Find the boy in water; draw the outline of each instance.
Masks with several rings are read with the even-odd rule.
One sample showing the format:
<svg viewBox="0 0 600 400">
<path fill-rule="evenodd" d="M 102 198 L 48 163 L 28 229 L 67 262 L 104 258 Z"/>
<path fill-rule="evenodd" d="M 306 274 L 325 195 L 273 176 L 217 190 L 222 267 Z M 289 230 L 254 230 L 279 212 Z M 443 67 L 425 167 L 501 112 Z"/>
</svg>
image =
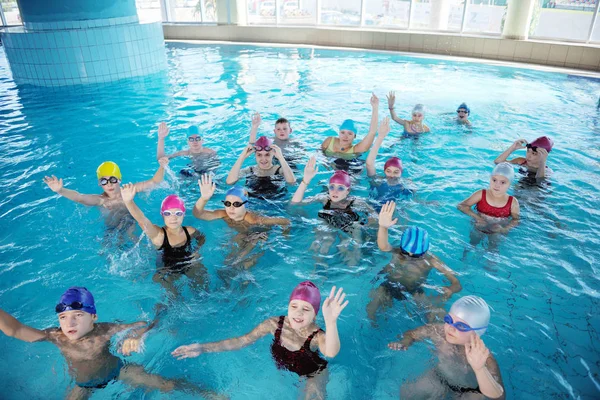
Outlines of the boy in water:
<svg viewBox="0 0 600 400">
<path fill-rule="evenodd" d="M 426 280 L 432 268 L 434 268 L 444 275 L 452 285 L 443 288 L 442 302 L 448 300 L 451 295 L 460 291 L 462 286 L 452 271 L 436 256 L 428 252 L 429 246 L 428 233 L 424 229 L 412 226 L 406 229 L 402 236 L 400 248 L 394 248 L 390 245 L 388 237 L 388 229 L 397 223 L 397 219 L 393 219 L 395 207 L 395 202 L 391 201 L 386 203 L 382 208 L 379 217 L 379 227 L 377 241 L 379 249 L 386 252 L 393 251 L 392 262 L 379 273 L 386 275 L 384 282 L 376 289 L 371 290 L 370 296 L 372 300 L 367 306 L 368 318 L 374 322 L 379 308 L 392 306 L 393 299 L 404 300 L 411 296 L 419 303 L 426 303 L 426 299 L 422 285 Z"/>
<path fill-rule="evenodd" d="M 454 302 L 449 312 L 444 318 L 444 324 L 430 324 L 405 332 L 401 341 L 389 343 L 388 347 L 393 350 L 406 350 L 415 342 L 431 340 L 437 349 L 438 364 L 415 383 L 405 385 L 401 391 L 401 398 L 420 399 L 437 399 L 446 398 L 449 394 L 454 398 L 485 399 L 505 399 L 505 391 L 498 364 L 481 339 L 489 324 L 490 312 L 488 305 L 482 298 L 475 296 L 465 296 Z"/>
<path fill-rule="evenodd" d="M 469 118 L 470 114 L 470 109 L 467 105 L 466 103 L 461 103 L 458 107 L 456 113 L 457 111 L 457 117 L 456 119 L 457 123 L 466 125 L 467 126 L 471 126 L 471 123 L 468 118 Z"/>
<path fill-rule="evenodd" d="M 94 391 L 105 387 L 114 380 L 121 380 L 135 387 L 142 387 L 148 389 L 157 389 L 163 392 L 171 391 L 175 388 L 193 390 L 197 393 L 212 396 L 215 394 L 202 390 L 187 383 L 165 379 L 157 375 L 147 373 L 142 366 L 124 362 L 110 352 L 110 340 L 115 334 L 132 328 L 128 338 L 122 343 L 119 352 L 126 356 L 139 350 L 141 343 L 141 336 L 155 326 L 157 319 L 151 323 L 139 322 L 128 324 L 106 323 L 97 323 L 97 314 L 94 299 L 91 293 L 84 287 L 71 287 L 61 297 L 55 308 L 61 326 L 39 330 L 23 324 L 7 313 L 0 309 L 0 329 L 4 334 L 26 342 L 36 342 L 47 341 L 57 346 L 66 360 L 69 367 L 69 371 L 75 381 L 75 386 L 68 395 L 67 399 L 88 399 Z"/>
</svg>

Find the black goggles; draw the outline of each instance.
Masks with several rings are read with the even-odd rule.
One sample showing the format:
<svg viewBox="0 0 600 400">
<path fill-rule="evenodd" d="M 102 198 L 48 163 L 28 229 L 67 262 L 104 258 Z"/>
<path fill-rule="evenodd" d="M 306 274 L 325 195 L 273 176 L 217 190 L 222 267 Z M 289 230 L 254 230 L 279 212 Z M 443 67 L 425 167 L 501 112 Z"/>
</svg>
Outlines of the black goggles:
<svg viewBox="0 0 600 400">
<path fill-rule="evenodd" d="M 538 146 L 532 146 L 531 144 L 527 144 L 526 147 L 527 149 L 531 149 L 533 152 L 537 152 Z"/>
<path fill-rule="evenodd" d="M 194 137 L 189 137 L 188 140 L 189 142 L 193 142 L 195 141 L 197 142 L 202 141 L 202 137 L 198 136 Z"/>
<path fill-rule="evenodd" d="M 115 184 L 119 182 L 118 178 L 112 176 L 108 178 L 101 178 L 100 180 L 100 184 L 103 186 L 107 185 L 108 183 Z"/>
<path fill-rule="evenodd" d="M 222 201 L 225 207 L 229 207 L 233 205 L 236 208 L 238 208 L 242 206 L 247 203 L 247 201 L 239 202 L 238 201 L 231 203 L 233 202 L 227 201 Z"/>
<path fill-rule="evenodd" d="M 73 310 L 80 310 L 87 306 L 86 305 L 80 302 L 76 301 L 70 304 L 60 303 L 56 305 L 55 309 L 56 313 L 61 313 L 65 311 L 69 308 Z"/>
<path fill-rule="evenodd" d="M 272 150 L 272 147 L 268 146 L 254 146 L 254 150 L 257 151 L 266 151 L 268 152 Z"/>
</svg>

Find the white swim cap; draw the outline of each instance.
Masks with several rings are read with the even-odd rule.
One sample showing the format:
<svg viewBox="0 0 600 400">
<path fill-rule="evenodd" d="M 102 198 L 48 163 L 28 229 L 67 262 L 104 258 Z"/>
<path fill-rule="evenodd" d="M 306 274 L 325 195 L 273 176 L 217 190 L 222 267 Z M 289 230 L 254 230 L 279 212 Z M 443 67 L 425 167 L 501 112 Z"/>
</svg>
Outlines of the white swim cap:
<svg viewBox="0 0 600 400">
<path fill-rule="evenodd" d="M 490 309 L 486 302 L 481 297 L 469 295 L 460 298 L 454 302 L 450 309 L 450 313 L 463 320 L 472 328 L 487 328 L 490 318 Z M 485 329 L 474 330 L 479 336 L 483 335 L 486 331 Z"/>
<path fill-rule="evenodd" d="M 422 104 L 416 104 L 413 109 L 412 113 L 419 113 L 424 114 L 425 112 L 425 106 Z"/>
<path fill-rule="evenodd" d="M 497 164 L 493 171 L 491 175 L 494 176 L 498 175 L 506 177 L 508 179 L 512 182 L 514 178 L 514 170 L 513 165 L 507 162 L 503 162 L 501 163 Z"/>
</svg>

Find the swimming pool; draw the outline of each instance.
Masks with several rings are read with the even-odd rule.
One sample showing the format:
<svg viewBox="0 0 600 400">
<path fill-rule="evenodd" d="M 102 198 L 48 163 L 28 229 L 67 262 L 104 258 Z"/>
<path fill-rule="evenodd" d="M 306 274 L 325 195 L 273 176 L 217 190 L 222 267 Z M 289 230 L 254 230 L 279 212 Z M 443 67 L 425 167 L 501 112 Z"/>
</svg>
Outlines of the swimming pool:
<svg viewBox="0 0 600 400">
<path fill-rule="evenodd" d="M 41 180 L 49 173 L 65 178 L 65 186 L 87 194 L 99 192 L 94 171 L 101 162 L 112 159 L 120 165 L 124 182 L 148 179 L 158 166 L 155 160 L 158 121 L 165 121 L 172 127 L 167 143 L 168 153 L 185 145 L 185 126 L 199 123 L 208 147 L 218 150 L 222 165 L 215 173 L 222 186 L 208 208 L 216 208 L 223 195 L 225 177 L 247 139 L 252 111 L 262 112 L 261 134 L 270 133 L 276 117 L 284 116 L 292 121 L 293 135 L 303 143 L 306 157 L 348 117 L 359 121 L 359 138 L 367 132 L 370 113 L 369 98 L 372 90 L 381 98 L 380 118 L 386 116 L 385 93 L 395 89 L 397 114 L 407 116 L 415 102 L 428 105 L 426 120 L 433 132 L 416 141 L 401 139 L 401 127 L 395 124 L 376 165 L 381 168 L 386 155 L 398 155 L 404 161 L 404 177 L 415 183 L 417 197 L 400 205 L 409 221 L 429 229 L 433 252 L 458 273 L 464 288 L 460 295 L 475 294 L 484 297 L 493 309 L 491 326 L 483 338 L 500 365 L 509 398 L 596 398 L 600 395 L 598 333 L 600 326 L 599 308 L 600 212 L 600 115 L 595 111 L 600 81 L 557 73 L 376 52 L 170 43 L 167 47 L 170 71 L 140 80 L 61 91 L 14 87 L 4 54 L 0 53 L 0 166 L 2 193 L 0 201 L 0 307 L 37 329 L 57 325 L 53 306 L 67 286 L 82 285 L 94 292 L 100 321 L 150 319 L 154 304 L 164 300 L 164 290 L 152 281 L 156 256 L 147 239 L 119 245 L 106 236 L 100 212 L 52 195 Z M 229 394 L 232 399 L 296 398 L 296 377 L 276 370 L 268 349 L 270 338 L 237 352 L 202 355 L 194 360 L 176 361 L 169 354 L 175 347 L 195 341 L 206 342 L 242 335 L 268 316 L 285 314 L 290 291 L 301 280 L 312 279 L 325 291 L 334 283 L 348 291 L 350 303 L 338 321 L 342 350 L 330 365 L 329 399 L 397 399 L 400 384 L 423 373 L 434 361 L 426 343 L 414 346 L 407 352 L 392 352 L 385 346 L 399 334 L 423 324 L 423 314 L 411 305 L 398 303 L 380 316 L 378 329 L 370 326 L 365 309 L 373 279 L 391 258 L 375 249 L 373 228 L 360 265 L 349 265 L 336 248 L 324 259 L 310 252 L 318 206 L 308 206 L 293 217 L 294 227 L 287 237 L 276 228 L 254 252 L 259 260 L 248 276 L 255 282 L 246 291 L 224 290 L 218 275 L 234 233 L 222 223 L 197 221 L 188 213 L 185 222 L 208 234 L 202 253 L 211 277 L 210 295 L 184 291 L 184 300 L 173 304 L 159 327 L 147 340 L 145 353 L 129 357 L 152 372 L 203 383 Z M 523 221 L 501 242 L 498 254 L 479 245 L 463 260 L 463 250 L 469 246 L 470 219 L 456 210 L 456 204 L 475 190 L 486 187 L 494 158 L 519 137 L 531 139 L 546 134 L 553 137 L 556 145 L 547 162 L 554 172 L 549 185 L 540 188 L 516 184 L 511 191 L 520 199 Z M 26 344 L 0 335 L 2 398 L 62 398 L 71 383 L 64 360 L 52 344 Z M 159 204 L 166 195 L 177 191 L 190 207 L 200 194 L 196 183 L 176 174 L 187 162 L 173 159 L 164 185 L 150 194 L 137 196 L 137 203 L 153 222 L 160 223 Z M 143 393 L 117 383 L 97 392 L 93 398 L 143 397 Z M 463 100 L 471 106 L 473 130 L 457 127 L 449 116 Z M 329 174 L 323 167 L 307 193 L 319 193 Z M 150 398 L 187 398 L 184 394 L 151 393 Z M 365 196 L 368 189 L 364 178 L 353 193 Z M 442 284 L 442 277 L 432 272 L 428 284 Z M 391 231 L 392 244 L 398 242 L 400 229 Z M 275 215 L 287 209 L 268 210 Z"/>
</svg>

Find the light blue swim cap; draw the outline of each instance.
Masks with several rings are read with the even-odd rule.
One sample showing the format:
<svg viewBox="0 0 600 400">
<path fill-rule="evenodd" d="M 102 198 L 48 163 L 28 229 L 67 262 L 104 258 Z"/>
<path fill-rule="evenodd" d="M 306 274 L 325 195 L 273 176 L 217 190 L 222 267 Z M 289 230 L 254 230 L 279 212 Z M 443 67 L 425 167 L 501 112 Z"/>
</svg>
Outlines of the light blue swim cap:
<svg viewBox="0 0 600 400">
<path fill-rule="evenodd" d="M 233 196 L 239 197 L 242 201 L 248 201 L 247 192 L 247 190 L 243 187 L 239 186 L 235 186 L 231 188 L 226 192 L 226 196 L 232 195 Z"/>
<path fill-rule="evenodd" d="M 514 170 L 513 165 L 507 162 L 503 162 L 498 164 L 497 164 L 493 171 L 491 175 L 494 176 L 498 175 L 506 177 L 510 182 L 512 182 L 514 178 Z"/>
<path fill-rule="evenodd" d="M 462 109 L 466 110 L 467 114 L 470 115 L 470 110 L 466 103 L 461 103 L 457 109 L 457 112 Z"/>
<path fill-rule="evenodd" d="M 345 130 L 352 131 L 356 136 L 357 132 L 357 129 L 354 121 L 350 119 L 346 119 L 341 125 L 339 129 L 341 132 L 341 130 Z"/>
<path fill-rule="evenodd" d="M 192 125 L 188 127 L 188 136 L 199 135 L 200 135 L 200 133 L 199 129 L 196 125 Z"/>
<path fill-rule="evenodd" d="M 449 312 L 453 314 L 457 317 L 463 320 L 472 328 L 488 328 L 490 317 L 490 310 L 488 304 L 481 297 L 470 295 L 459 298 L 453 303 Z M 474 330 L 480 336 L 486 332 L 486 329 Z"/>
<path fill-rule="evenodd" d="M 401 239 L 401 247 L 405 252 L 413 254 L 415 256 L 420 256 L 424 254 L 428 251 L 429 247 L 429 240 L 428 233 L 425 229 L 414 226 L 409 226 L 404 232 Z"/>
<path fill-rule="evenodd" d="M 413 113 L 419 113 L 424 114 L 425 112 L 425 106 L 422 104 L 416 104 L 413 109 L 412 112 Z"/>
</svg>

